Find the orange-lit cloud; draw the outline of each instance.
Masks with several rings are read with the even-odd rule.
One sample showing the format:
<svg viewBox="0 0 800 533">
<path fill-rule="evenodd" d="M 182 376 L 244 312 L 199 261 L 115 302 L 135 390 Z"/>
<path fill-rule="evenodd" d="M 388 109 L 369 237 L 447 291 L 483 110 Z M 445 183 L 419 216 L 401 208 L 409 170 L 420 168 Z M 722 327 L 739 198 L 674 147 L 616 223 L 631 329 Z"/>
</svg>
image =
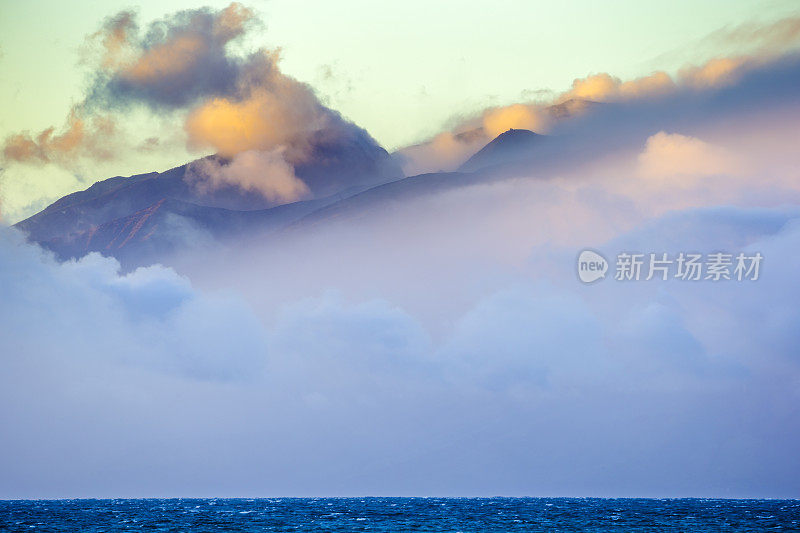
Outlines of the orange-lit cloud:
<svg viewBox="0 0 800 533">
<path fill-rule="evenodd" d="M 247 23 L 253 19 L 254 15 L 252 11 L 237 3 L 233 3 L 212 17 L 206 12 L 193 13 L 184 25 L 175 25 L 168 30 L 166 37 L 151 43 L 139 44 L 136 55 L 116 62 L 115 75 L 135 83 L 150 83 L 167 77 L 181 75 L 210 59 L 215 55 L 224 55 L 225 46 L 232 40 L 244 34 Z M 104 36 L 103 43 L 106 50 L 106 57 L 119 57 L 123 50 L 135 48 L 137 44 L 133 43 L 131 32 L 126 30 L 124 25 L 115 24 L 110 26 Z"/>
<path fill-rule="evenodd" d="M 253 150 L 271 151 L 284 146 L 293 164 L 301 161 L 308 136 L 326 129 L 348 127 L 337 114 L 322 105 L 310 87 L 282 73 L 278 65 L 279 51 L 262 49 L 245 56 L 229 53 L 228 45 L 247 31 L 255 22 L 254 13 L 240 4 L 234 3 L 219 11 L 203 9 L 180 12 L 157 23 L 140 39 L 133 23 L 121 15 L 107 22 L 103 42 L 106 57 L 115 53 L 125 59 L 110 62 L 113 67 L 96 93 L 106 100 L 142 103 L 153 108 L 169 108 L 187 113 L 175 119 L 183 121 L 188 147 L 193 150 L 212 150 L 225 158 Z M 127 38 L 126 47 L 118 43 Z M 126 53 L 117 53 L 121 49 L 128 49 Z"/>
<path fill-rule="evenodd" d="M 626 81 L 606 73 L 593 74 L 582 78 L 575 79 L 569 89 L 557 95 L 550 102 L 518 103 L 484 110 L 479 116 L 462 122 L 449 132 L 442 132 L 425 142 L 397 151 L 407 173 L 422 172 L 438 169 L 453 170 L 472 153 L 501 133 L 511 128 L 529 129 L 538 133 L 546 133 L 549 128 L 559 121 L 582 114 L 592 107 L 592 103 L 623 102 L 664 97 L 682 90 L 707 90 L 731 85 L 745 72 L 772 59 L 768 54 L 757 56 L 717 57 L 697 66 L 693 65 L 685 67 L 673 76 L 663 71 L 656 71 L 649 75 Z M 797 21 L 792 19 L 781 23 L 782 37 L 777 40 L 786 45 L 795 39 Z M 457 133 L 475 128 L 480 132 L 478 142 L 473 135 L 470 143 L 459 142 Z M 774 46 L 782 49 L 773 41 Z"/>
<path fill-rule="evenodd" d="M 55 134 L 55 128 L 51 127 L 33 135 L 27 132 L 15 134 L 6 138 L 3 148 L 3 156 L 6 161 L 40 164 L 52 162 L 64 165 L 69 165 L 82 156 L 102 160 L 113 159 L 114 136 L 117 128 L 114 119 L 107 115 L 91 115 L 87 119 L 79 108 L 73 108 L 68 118 L 66 126 L 61 133 Z"/>
<path fill-rule="evenodd" d="M 185 123 L 185 128 L 190 145 L 196 149 L 212 148 L 221 155 L 229 157 L 241 152 L 257 149 L 266 150 L 301 138 L 308 133 L 329 127 L 330 110 L 321 105 L 309 87 L 281 73 L 276 66 L 277 55 L 265 52 L 251 58 L 251 74 L 240 81 L 239 95 L 213 98 L 200 104 L 189 113 Z"/>
<path fill-rule="evenodd" d="M 565 100 L 571 98 L 585 99 L 604 102 L 659 96 L 681 88 L 707 89 L 731 84 L 745 71 L 800 46 L 800 17 L 788 17 L 769 24 L 748 23 L 731 29 L 725 28 L 709 36 L 708 41 L 744 51 L 712 58 L 699 65 L 688 65 L 678 71 L 677 75 L 671 76 L 660 70 L 649 75 L 625 82 L 607 73 L 601 73 L 574 80 L 570 90 L 560 95 L 556 100 Z"/>
<path fill-rule="evenodd" d="M 510 129 L 526 129 L 538 132 L 544 132 L 550 124 L 550 117 L 547 112 L 538 107 L 524 104 L 515 104 L 508 106 L 488 110 L 483 117 L 483 127 L 486 133 L 492 138 Z"/>
<path fill-rule="evenodd" d="M 556 100 L 563 101 L 573 99 L 603 102 L 665 94 L 675 88 L 676 84 L 669 75 L 661 70 L 650 75 L 623 82 L 622 80 L 607 73 L 596 74 L 574 80 L 571 89 L 561 94 Z"/>
<path fill-rule="evenodd" d="M 202 39 L 195 35 L 184 35 L 146 51 L 133 63 L 120 71 L 119 76 L 137 82 L 149 82 L 172 74 L 184 72 L 193 66 L 201 54 L 205 53 L 208 45 Z"/>
<path fill-rule="evenodd" d="M 123 12 L 106 20 L 102 29 L 89 39 L 100 51 L 100 69 L 92 98 L 125 103 L 143 103 L 151 107 L 179 108 L 203 98 L 228 94 L 236 90 L 237 82 L 247 62 L 227 51 L 229 44 L 246 33 L 247 29 L 256 23 L 254 12 L 235 2 L 220 11 L 213 11 L 207 8 L 183 11 L 152 24 L 144 36 L 140 36 L 134 14 Z"/>
<path fill-rule="evenodd" d="M 495 137 L 510 129 L 525 129 L 545 134 L 553 124 L 568 117 L 583 113 L 592 104 L 586 100 L 573 99 L 552 105 L 547 105 L 536 103 L 522 103 L 485 109 L 480 116 L 465 121 L 458 125 L 454 131 L 445 131 L 422 143 L 401 149 L 396 154 L 401 163 L 406 174 L 410 175 L 439 170 L 447 171 L 456 169 L 472 155 Z"/>
<path fill-rule="evenodd" d="M 440 170 L 451 170 L 457 168 L 486 143 L 486 135 L 480 127 L 460 134 L 455 134 L 451 132 L 443 132 L 427 142 L 405 148 L 397 154 L 405 173 L 411 175 Z"/>
<path fill-rule="evenodd" d="M 368 135 L 321 104 L 311 88 L 282 73 L 278 65 L 278 51 L 262 49 L 246 55 L 231 50 L 229 45 L 257 24 L 254 13 L 235 1 L 221 11 L 205 8 L 182 11 L 155 22 L 140 31 L 134 12 L 124 11 L 106 20 L 100 30 L 88 38 L 89 56 L 94 63 L 93 84 L 83 102 L 76 106 L 62 131 L 50 128 L 36 134 L 20 133 L 10 136 L 3 146 L 4 161 L 71 166 L 80 158 L 110 159 L 120 154 L 114 117 L 127 112 L 134 106 L 172 115 L 174 124 L 182 124 L 181 139 L 192 150 L 214 152 L 234 161 L 215 170 L 205 164 L 209 178 L 200 185 L 207 187 L 238 184 L 244 190 L 257 191 L 276 203 L 293 200 L 308 194 L 308 187 L 294 176 L 293 165 L 301 164 L 314 148 L 312 138 L 335 146 L 338 139 L 363 137 L 363 142 L 375 143 Z M 167 145 L 158 136 L 151 135 L 143 142 L 133 144 L 140 151 L 166 150 Z"/>
<path fill-rule="evenodd" d="M 150 107 L 172 107 L 177 109 L 209 95 L 228 94 L 236 90 L 241 71 L 249 67 L 238 58 L 227 56 L 227 44 L 244 33 L 253 18 L 253 13 L 236 2 L 217 12 L 207 9 L 184 11 L 151 25 L 144 37 L 140 37 L 135 14 L 130 11 L 123 11 L 105 21 L 101 30 L 89 36 L 89 44 L 98 48 L 94 75 L 94 85 L 83 101 L 73 107 L 62 130 L 51 127 L 36 133 L 20 132 L 7 137 L 1 149 L 5 162 L 38 163 L 50 163 L 70 167 L 80 158 L 109 160 L 119 155 L 119 118 L 114 115 L 122 103 L 142 103 Z M 150 140 L 148 147 L 158 146 L 158 139 Z"/>
<path fill-rule="evenodd" d="M 701 66 L 690 66 L 680 70 L 677 80 L 661 70 L 629 81 L 624 81 L 607 73 L 596 74 L 574 80 L 571 89 L 561 94 L 556 100 L 562 101 L 574 99 L 604 102 L 625 101 L 666 95 L 683 86 L 702 88 L 714 87 L 732 81 L 734 73 L 744 64 L 743 60 L 728 58 L 712 59 Z"/>
<path fill-rule="evenodd" d="M 692 66 L 686 67 L 679 72 L 679 78 L 682 84 L 690 87 L 699 88 L 711 88 L 729 84 L 735 81 L 737 77 L 748 63 L 748 59 L 743 57 L 724 57 L 712 59 L 700 66 Z"/>
</svg>

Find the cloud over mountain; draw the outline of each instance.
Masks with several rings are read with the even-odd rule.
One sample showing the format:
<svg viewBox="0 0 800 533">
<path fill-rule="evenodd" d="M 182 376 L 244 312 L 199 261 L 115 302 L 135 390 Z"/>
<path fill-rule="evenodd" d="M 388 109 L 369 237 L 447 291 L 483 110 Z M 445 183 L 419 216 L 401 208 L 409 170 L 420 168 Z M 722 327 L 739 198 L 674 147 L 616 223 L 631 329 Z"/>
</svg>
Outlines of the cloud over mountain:
<svg viewBox="0 0 800 533">
<path fill-rule="evenodd" d="M 54 126 L 39 133 L 21 132 L 7 137 L 2 151 L 8 163 L 51 163 L 71 168 L 84 159 L 113 160 L 129 148 L 124 141 L 123 118 L 135 109 L 146 109 L 156 115 L 169 112 L 183 127 L 180 132 L 190 150 L 197 152 L 213 151 L 223 157 L 235 159 L 244 152 L 263 151 L 263 156 L 246 155 L 231 170 L 213 175 L 208 183 L 221 183 L 271 195 L 276 191 L 274 183 L 285 184 L 279 197 L 297 199 L 303 191 L 319 187 L 304 182 L 292 172 L 299 165 L 325 163 L 314 159 L 322 150 L 346 152 L 354 142 L 368 145 L 373 152 L 381 149 L 366 131 L 349 122 L 320 102 L 312 88 L 283 73 L 279 67 L 279 51 L 264 48 L 244 53 L 238 45 L 247 32 L 260 25 L 253 11 L 235 2 L 223 9 L 201 8 L 181 11 L 140 28 L 135 12 L 123 11 L 109 18 L 87 41 L 87 61 L 94 66 L 91 88 L 83 101 L 73 107 L 65 127 L 58 131 Z M 150 137 L 147 146 L 158 150 L 158 137 Z M 289 196 L 285 194 L 289 181 L 296 181 Z M 281 165 L 271 164 L 278 156 L 287 158 Z M 344 153 L 330 159 L 353 156 Z M 376 180 L 384 179 L 376 169 Z M 342 176 L 331 176 L 332 184 Z"/>
<path fill-rule="evenodd" d="M 248 28 L 256 23 L 254 13 L 240 4 L 233 3 L 218 12 L 207 8 L 182 11 L 150 24 L 144 35 L 140 35 L 135 13 L 124 11 L 106 20 L 103 27 L 89 39 L 100 47 L 101 60 L 94 94 L 89 97 L 121 101 L 142 102 L 154 108 L 166 107 L 180 108 L 206 97 L 232 93 L 247 60 L 229 53 L 229 45 L 244 35 Z"/>
<path fill-rule="evenodd" d="M 270 201 L 280 204 L 296 201 L 308 195 L 310 191 L 307 185 L 295 175 L 293 167 L 286 162 L 283 156 L 283 148 L 270 151 L 247 151 L 237 155 L 229 164 L 221 164 L 217 159 L 202 159 L 192 163 L 188 168 L 185 179 L 205 194 L 234 184 L 245 191 L 257 191 Z"/>
<path fill-rule="evenodd" d="M 669 98 L 677 93 L 688 91 L 708 91 L 730 86 L 742 76 L 774 61 L 780 61 L 784 54 L 790 54 L 800 43 L 800 24 L 797 17 L 788 17 L 769 24 L 750 23 L 736 28 L 725 28 L 708 37 L 708 41 L 744 44 L 741 53 L 714 57 L 698 64 L 688 64 L 673 74 L 658 71 L 626 81 L 605 71 L 574 79 L 570 88 L 540 101 L 515 103 L 487 108 L 475 116 L 460 121 L 452 128 L 436 135 L 424 142 L 400 149 L 397 153 L 407 173 L 455 169 L 473 153 L 501 133 L 510 129 L 529 129 L 538 133 L 546 133 L 560 122 L 582 114 L 594 108 L 593 102 L 612 103 L 634 102 L 649 99 Z"/>
</svg>

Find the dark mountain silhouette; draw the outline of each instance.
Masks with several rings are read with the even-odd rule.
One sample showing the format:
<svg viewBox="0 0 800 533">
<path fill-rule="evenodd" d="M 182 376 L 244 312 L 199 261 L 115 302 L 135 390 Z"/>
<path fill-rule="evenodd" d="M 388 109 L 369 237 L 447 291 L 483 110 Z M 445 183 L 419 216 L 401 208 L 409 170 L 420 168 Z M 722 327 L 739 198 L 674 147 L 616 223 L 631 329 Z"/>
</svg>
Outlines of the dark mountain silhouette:
<svg viewBox="0 0 800 533">
<path fill-rule="evenodd" d="M 601 108 L 605 104 L 578 98 L 571 98 L 538 110 L 548 116 L 552 124 L 557 124 L 570 118 L 585 114 Z M 477 120 L 473 120 L 470 128 L 452 132 L 453 139 L 465 147 L 470 146 L 477 148 L 480 143 L 483 147 L 489 144 L 494 140 L 488 138 L 489 134 L 483 125 L 474 126 Z M 483 156 L 473 161 L 465 163 L 458 169 L 464 171 L 472 171 L 499 163 L 512 163 L 518 154 L 520 160 L 526 159 L 528 154 L 524 152 L 520 154 L 513 153 L 513 142 L 503 142 L 506 154 L 498 154 L 497 161 L 492 158 L 488 161 L 482 160 Z M 393 154 L 402 164 L 408 163 L 410 157 L 413 162 L 413 152 L 424 152 L 431 149 L 435 150 L 435 137 L 414 145 L 402 148 Z M 502 159 L 507 156 L 511 156 L 509 161 Z M 519 129 L 514 131 L 527 132 L 528 130 Z M 463 126 L 468 128 L 468 123 Z"/>
<path fill-rule="evenodd" d="M 52 249 L 62 258 L 77 257 L 94 250 L 116 256 L 135 255 L 127 249 L 146 247 L 152 251 L 176 246 L 174 237 L 182 226 L 198 228 L 214 237 L 227 235 L 244 228 L 263 229 L 275 224 L 288 223 L 319 207 L 372 186 L 403 177 L 402 171 L 389 154 L 362 129 L 353 128 L 333 135 L 323 132 L 304 138 L 302 142 L 285 150 L 285 158 L 294 165 L 295 174 L 307 184 L 312 198 L 281 207 L 255 191 L 246 191 L 232 185 L 208 191 L 198 187 L 190 177 L 203 166 L 184 165 L 159 173 L 154 172 L 127 177 L 118 176 L 95 183 L 87 189 L 67 195 L 31 217 L 18 223 L 16 227 L 27 233 L 30 239 Z M 231 162 L 217 156 L 208 156 L 223 166 Z"/>
<path fill-rule="evenodd" d="M 273 205 L 261 195 L 231 187 L 210 193 L 199 191 L 184 179 L 188 164 L 164 172 L 112 178 L 96 183 L 87 189 L 66 196 L 16 226 L 28 233 L 30 239 L 53 251 L 62 259 L 79 257 L 93 251 L 118 258 L 126 269 L 163 260 L 173 252 L 190 247 L 237 238 L 257 237 L 279 231 L 291 231 L 329 223 L 334 220 L 353 220 L 391 207 L 392 203 L 405 201 L 446 189 L 499 179 L 522 168 L 534 173 L 547 167 L 560 153 L 556 145 L 552 155 L 539 149 L 545 137 L 526 130 L 509 130 L 490 142 L 464 165 L 465 172 L 442 172 L 402 178 L 388 153 L 373 143 L 351 142 L 344 150 L 320 143 L 313 159 L 295 168 L 296 174 L 310 185 L 315 198 L 282 205 Z"/>
<path fill-rule="evenodd" d="M 461 165 L 458 171 L 469 172 L 504 164 L 510 164 L 524 159 L 530 156 L 532 150 L 536 148 L 544 137 L 529 130 L 517 129 L 510 129 L 495 138 Z"/>
<path fill-rule="evenodd" d="M 323 199 L 292 203 L 261 210 L 232 210 L 223 208 L 202 206 L 169 198 L 165 198 L 147 207 L 125 216 L 108 221 L 81 232 L 57 236 L 38 242 L 62 259 L 76 258 L 91 252 L 99 252 L 104 255 L 116 257 L 127 269 L 161 260 L 171 252 L 204 245 L 243 234 L 263 235 L 282 228 L 308 214 L 337 200 L 338 196 Z"/>
</svg>

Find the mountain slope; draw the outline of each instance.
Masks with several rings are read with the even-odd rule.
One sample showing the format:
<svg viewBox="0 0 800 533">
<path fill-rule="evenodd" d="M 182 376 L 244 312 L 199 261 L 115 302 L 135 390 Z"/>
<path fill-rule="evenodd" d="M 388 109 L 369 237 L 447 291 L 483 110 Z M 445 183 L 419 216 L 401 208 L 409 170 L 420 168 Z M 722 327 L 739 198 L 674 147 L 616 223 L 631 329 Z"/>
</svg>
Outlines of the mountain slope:
<svg viewBox="0 0 800 533">
<path fill-rule="evenodd" d="M 215 207 L 202 206 L 169 198 L 163 198 L 152 204 L 131 214 L 96 225 L 82 231 L 38 241 L 44 247 L 54 252 L 62 260 L 81 257 L 91 251 L 118 258 L 126 269 L 161 260 L 172 252 L 228 239 L 244 234 L 259 235 L 279 230 L 308 214 L 339 200 L 342 196 L 337 196 L 288 204 L 261 210 L 233 210 Z"/>
<path fill-rule="evenodd" d="M 530 155 L 531 151 L 538 146 L 545 137 L 528 130 L 520 129 L 510 129 L 495 138 L 461 165 L 458 171 L 469 172 L 502 164 L 508 164 L 521 160 Z"/>
<path fill-rule="evenodd" d="M 553 150 L 537 150 L 546 137 L 524 130 L 509 130 L 499 136 L 474 155 L 465 165 L 467 172 L 444 172 L 421 175 L 389 181 L 386 174 L 370 177 L 344 188 L 335 187 L 335 194 L 273 207 L 263 197 L 234 188 L 202 194 L 184 180 L 187 164 L 164 172 L 112 178 L 97 183 L 85 190 L 68 195 L 28 219 L 17 224 L 18 228 L 28 232 L 30 239 L 57 253 L 63 259 L 82 256 L 90 252 L 98 252 L 118 258 L 126 269 L 165 259 L 174 252 L 194 246 L 240 238 L 255 238 L 278 231 L 299 231 L 344 220 L 351 221 L 392 208 L 393 204 L 454 188 L 501 179 L 522 170 L 531 177 L 538 175 L 564 154 L 553 141 L 548 144 Z M 370 163 L 370 154 L 356 149 L 335 159 L 333 167 L 360 160 L 374 170 L 385 162 L 379 156 L 376 164 Z M 324 177 L 323 168 L 330 168 L 330 159 L 320 156 L 316 169 L 320 178 Z"/>
<path fill-rule="evenodd" d="M 186 216 L 187 209 L 175 207 L 184 204 L 192 204 L 197 207 L 218 208 L 233 211 L 265 210 L 276 206 L 276 202 L 254 191 L 246 191 L 234 185 L 221 186 L 209 191 L 197 186 L 193 181 L 199 167 L 190 163 L 159 173 L 150 173 L 126 177 L 119 176 L 98 182 L 87 189 L 65 196 L 31 217 L 18 223 L 16 227 L 26 232 L 31 240 L 42 243 L 78 243 L 89 233 L 111 223 L 140 213 L 166 200 L 173 201 L 160 204 L 156 211 L 160 213 L 175 210 L 177 215 Z M 319 199 L 339 195 L 351 194 L 371 186 L 400 178 L 404 175 L 391 156 L 364 131 L 354 129 L 345 137 L 327 138 L 323 132 L 303 140 L 303 146 L 287 150 L 286 157 L 293 162 L 295 174 L 309 186 L 313 198 Z M 205 225 L 217 225 L 216 218 L 198 214 L 193 218 Z M 231 161 L 215 156 L 209 156 L 223 169 Z M 68 255 L 80 253 L 85 247 L 75 245 Z M 65 245 L 60 249 L 64 253 L 68 252 Z"/>
</svg>

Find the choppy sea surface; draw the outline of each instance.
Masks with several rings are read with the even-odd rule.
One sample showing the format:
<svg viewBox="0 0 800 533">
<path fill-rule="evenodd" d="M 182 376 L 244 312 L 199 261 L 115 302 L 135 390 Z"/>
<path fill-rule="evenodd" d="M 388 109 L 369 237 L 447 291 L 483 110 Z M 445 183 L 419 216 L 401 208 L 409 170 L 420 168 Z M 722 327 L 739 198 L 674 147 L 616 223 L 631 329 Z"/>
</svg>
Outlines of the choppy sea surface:
<svg viewBox="0 0 800 533">
<path fill-rule="evenodd" d="M 0 501 L 0 530 L 7 531 L 222 531 L 339 532 L 362 531 L 391 532 L 421 531 L 430 532 L 587 531 L 745 531 L 800 531 L 800 500 L 640 499 L 546 498 L 280 498 L 276 499 L 152 499 Z"/>
</svg>

